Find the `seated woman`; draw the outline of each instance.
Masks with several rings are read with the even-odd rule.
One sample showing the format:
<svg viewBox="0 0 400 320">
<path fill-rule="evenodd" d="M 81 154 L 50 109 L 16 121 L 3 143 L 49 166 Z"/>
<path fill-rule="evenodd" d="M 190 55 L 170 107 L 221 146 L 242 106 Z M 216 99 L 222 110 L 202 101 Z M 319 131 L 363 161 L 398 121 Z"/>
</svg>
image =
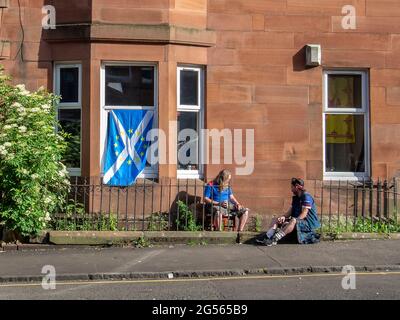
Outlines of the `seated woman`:
<svg viewBox="0 0 400 320">
<path fill-rule="evenodd" d="M 231 214 L 235 216 L 235 231 L 243 232 L 243 231 L 248 218 L 248 213 L 249 209 L 243 207 L 236 199 L 233 194 L 231 187 L 229 186 L 231 178 L 231 173 L 227 170 L 222 170 L 213 181 L 208 184 L 205 188 L 204 194 L 207 210 L 214 218 L 214 225 L 218 231 L 221 231 L 222 221 L 222 216 Z"/>
</svg>

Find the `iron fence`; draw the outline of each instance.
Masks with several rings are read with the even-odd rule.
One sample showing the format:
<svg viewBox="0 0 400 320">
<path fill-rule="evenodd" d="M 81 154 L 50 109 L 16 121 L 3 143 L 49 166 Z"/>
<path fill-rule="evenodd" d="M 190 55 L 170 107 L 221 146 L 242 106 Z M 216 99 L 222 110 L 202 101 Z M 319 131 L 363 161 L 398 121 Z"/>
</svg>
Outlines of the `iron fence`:
<svg viewBox="0 0 400 320">
<path fill-rule="evenodd" d="M 57 230 L 140 231 L 178 231 L 213 230 L 213 219 L 204 201 L 204 182 L 196 180 L 184 180 L 167 178 L 138 180 L 134 185 L 127 187 L 115 187 L 102 184 L 101 178 L 74 177 L 71 181 L 71 188 L 67 198 L 67 205 L 54 216 L 52 227 Z M 306 181 L 307 190 L 313 195 L 317 206 L 323 232 L 357 231 L 362 232 L 400 232 L 398 225 L 398 183 L 396 179 L 380 181 Z M 262 216 L 264 221 L 263 226 L 268 225 L 268 209 L 266 208 L 261 216 L 257 214 L 257 209 L 251 210 L 250 217 Z M 224 230 L 232 230 L 235 222 L 226 217 L 224 221 Z M 281 198 L 287 198 L 290 194 L 284 194 Z M 286 208 L 280 208 L 281 212 Z"/>
</svg>

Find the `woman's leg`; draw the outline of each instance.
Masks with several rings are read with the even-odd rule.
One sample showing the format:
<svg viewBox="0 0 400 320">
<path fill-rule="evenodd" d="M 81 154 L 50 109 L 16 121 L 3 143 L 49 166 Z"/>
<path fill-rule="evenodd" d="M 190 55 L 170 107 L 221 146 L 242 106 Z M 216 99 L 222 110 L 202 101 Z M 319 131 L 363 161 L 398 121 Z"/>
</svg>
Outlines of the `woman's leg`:
<svg viewBox="0 0 400 320">
<path fill-rule="evenodd" d="M 216 210 L 214 213 L 214 223 L 216 230 L 217 231 L 221 231 L 222 219 L 222 215 L 220 211 Z"/>
<path fill-rule="evenodd" d="M 248 219 L 248 211 L 247 211 L 240 217 L 239 222 L 240 220 L 239 228 L 239 232 L 242 232 L 243 231 L 245 226 Z"/>
</svg>

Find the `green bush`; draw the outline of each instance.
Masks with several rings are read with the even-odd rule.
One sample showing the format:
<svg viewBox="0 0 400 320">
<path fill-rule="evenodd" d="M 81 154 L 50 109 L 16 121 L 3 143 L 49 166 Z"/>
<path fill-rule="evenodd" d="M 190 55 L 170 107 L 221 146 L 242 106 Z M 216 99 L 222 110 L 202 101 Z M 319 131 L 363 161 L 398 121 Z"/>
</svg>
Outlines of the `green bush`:
<svg viewBox="0 0 400 320">
<path fill-rule="evenodd" d="M 86 214 L 84 206 L 80 203 L 75 202 L 74 200 L 70 200 L 70 202 L 66 205 L 64 209 L 64 213 L 53 219 L 51 226 L 53 230 L 62 231 L 118 231 L 118 222 L 117 215 L 112 213 L 110 214 L 103 213 L 97 214 Z"/>
<path fill-rule="evenodd" d="M 66 148 L 65 138 L 68 136 L 54 130 L 58 125 L 56 118 L 55 106 L 57 102 L 57 97 L 41 89 L 32 93 L 26 90 L 24 85 L 11 86 L 8 79 L 0 69 L 0 193 L 1 197 L 0 208 L 0 222 L 4 222 L 8 229 L 18 232 L 23 236 L 34 235 L 47 227 L 55 210 L 63 206 L 70 186 L 68 173 L 61 161 Z"/>
<path fill-rule="evenodd" d="M 157 213 L 152 213 L 148 219 L 148 225 L 147 230 L 150 231 L 163 231 L 168 230 L 168 223 L 169 225 L 168 217 L 168 213 L 156 212 Z"/>
<path fill-rule="evenodd" d="M 347 220 L 345 216 L 339 216 L 339 220 L 337 216 L 332 216 L 329 224 L 329 217 L 324 217 L 322 221 L 322 227 L 320 231 L 323 233 L 340 234 L 346 232 L 369 233 L 381 233 L 385 234 L 394 233 L 400 232 L 400 225 L 397 221 L 393 219 L 385 220 L 371 220 L 371 218 L 363 218 L 359 217 L 355 219 L 349 215 Z"/>
<path fill-rule="evenodd" d="M 179 200 L 177 203 L 178 207 L 179 214 L 179 218 L 176 221 L 177 227 L 179 231 L 199 231 L 203 228 L 202 227 L 196 224 L 196 220 L 193 213 L 192 212 L 189 208 L 184 202 Z"/>
</svg>

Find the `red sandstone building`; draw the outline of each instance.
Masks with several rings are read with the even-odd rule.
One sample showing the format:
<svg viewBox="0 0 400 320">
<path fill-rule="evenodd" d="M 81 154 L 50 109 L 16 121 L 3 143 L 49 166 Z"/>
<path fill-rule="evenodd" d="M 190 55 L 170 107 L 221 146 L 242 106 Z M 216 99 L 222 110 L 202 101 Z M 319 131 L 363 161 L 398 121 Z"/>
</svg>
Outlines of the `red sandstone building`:
<svg viewBox="0 0 400 320">
<path fill-rule="evenodd" d="M 169 133 L 169 121 L 177 121 L 180 128 L 255 129 L 255 161 L 252 176 L 234 176 L 234 189 L 241 201 L 260 211 L 267 208 L 282 210 L 287 200 L 289 179 L 293 176 L 304 177 L 305 181 L 338 179 L 390 178 L 400 175 L 400 1 L 394 0 L 102 0 L 0 0 L 0 62 L 16 84 L 23 83 L 32 91 L 43 85 L 63 97 L 58 109 L 59 121 L 74 136 L 67 162 L 73 175 L 100 176 L 107 127 L 107 113 L 114 108 L 142 108 L 154 110 L 157 115 L 155 125 Z M 205 165 L 200 162 L 191 167 L 169 164 L 146 168 L 145 177 L 201 178 L 209 179 L 223 167 L 233 168 L 233 165 Z M 44 30 L 42 26 L 44 5 L 53 5 L 56 10 L 56 29 Z M 311 67 L 306 65 L 306 46 L 310 44 L 320 45 L 321 64 Z M 344 28 L 342 8 L 352 4 L 356 14 L 355 29 Z M 177 141 L 169 141 L 164 150 L 176 154 Z M 204 144 L 199 141 L 198 158 L 202 158 Z"/>
</svg>

